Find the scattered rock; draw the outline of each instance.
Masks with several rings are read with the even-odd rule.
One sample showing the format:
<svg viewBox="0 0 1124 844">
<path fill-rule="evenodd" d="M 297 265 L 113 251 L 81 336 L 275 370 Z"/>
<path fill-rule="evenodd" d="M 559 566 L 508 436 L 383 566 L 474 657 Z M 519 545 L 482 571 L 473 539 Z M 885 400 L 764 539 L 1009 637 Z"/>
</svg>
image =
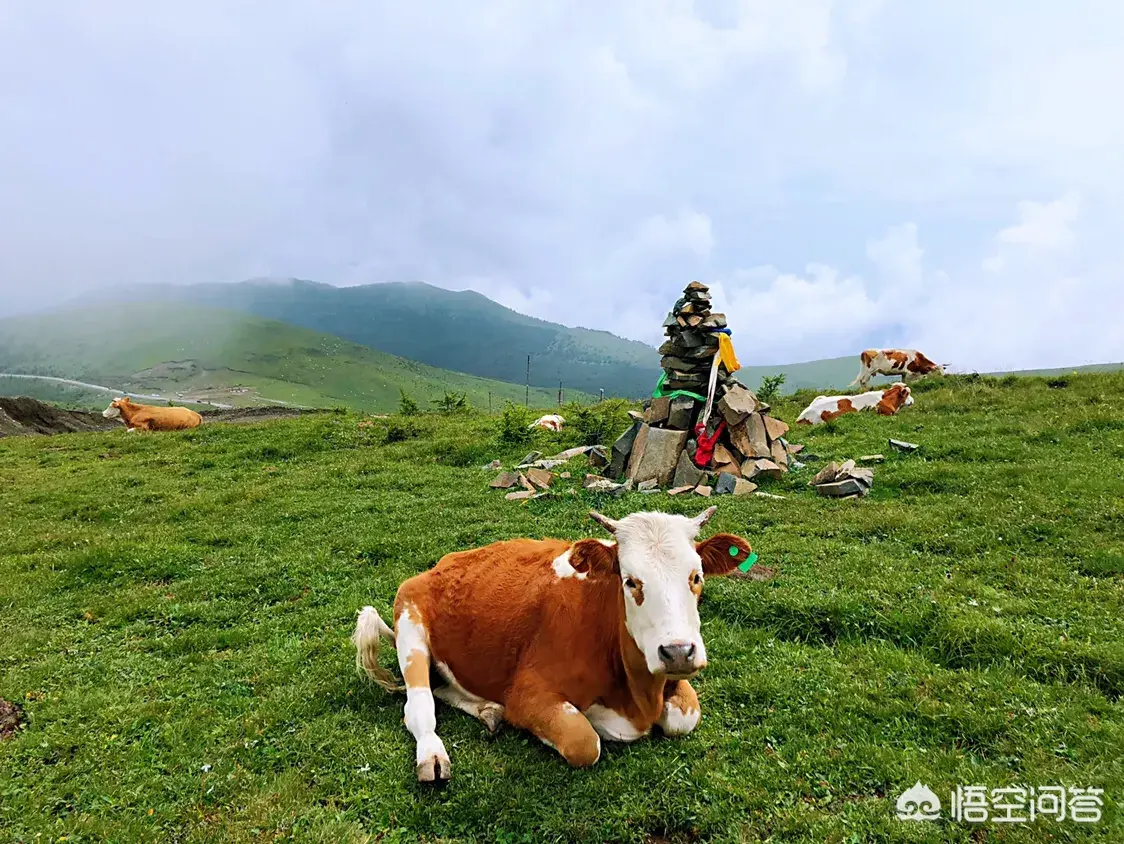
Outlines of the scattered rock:
<svg viewBox="0 0 1124 844">
<path fill-rule="evenodd" d="M 884 455 L 880 454 L 874 454 L 872 455 L 868 455 L 860 456 L 857 460 L 861 463 L 881 463 L 885 460 Z"/>
<path fill-rule="evenodd" d="M 484 468 L 495 471 L 502 468 L 502 461 L 495 459 Z"/>
<path fill-rule="evenodd" d="M 12 737 L 22 727 L 22 711 L 19 706 L 5 699 L 0 698 L 0 740 L 4 740 Z"/>
<path fill-rule="evenodd" d="M 627 492 L 631 491 L 633 488 L 633 479 L 627 479 L 624 483 L 618 485 L 616 489 L 612 490 L 613 497 L 622 497 Z"/>
<path fill-rule="evenodd" d="M 735 463 L 736 459 L 731 453 L 729 449 L 720 442 L 715 445 L 713 452 L 713 462 L 716 466 L 720 466 Z"/>
<path fill-rule="evenodd" d="M 637 490 L 643 492 L 658 489 L 658 485 L 655 479 L 651 479 L 640 482 L 637 486 Z"/>
<path fill-rule="evenodd" d="M 567 471 L 568 472 L 562 472 L 559 476 L 560 478 L 565 479 L 569 479 L 572 477 L 571 473 Z"/>
<path fill-rule="evenodd" d="M 789 460 L 788 453 L 784 447 L 782 440 L 778 439 L 772 442 L 770 449 L 773 462 L 782 468 L 787 470 Z"/>
<path fill-rule="evenodd" d="M 787 451 L 790 455 L 795 455 L 800 453 L 804 450 L 805 446 L 804 444 L 794 444 L 784 441 L 785 447 Z"/>
<path fill-rule="evenodd" d="M 644 423 L 644 414 L 636 411 L 630 410 L 628 413 L 629 417 L 635 422 Z"/>
<path fill-rule="evenodd" d="M 608 451 L 601 445 L 591 447 L 587 453 L 590 465 L 596 468 L 603 468 L 609 465 L 610 459 Z"/>
<path fill-rule="evenodd" d="M 825 466 L 809 483 L 821 496 L 841 498 L 867 495 L 873 483 L 873 470 L 866 468 L 857 468 L 854 460 L 848 460 L 840 464 L 834 461 Z"/>
<path fill-rule="evenodd" d="M 706 497 L 710 497 L 712 492 L 712 487 L 705 485 L 698 485 L 694 490 L 695 493 L 701 496 Z"/>
<path fill-rule="evenodd" d="M 520 483 L 520 475 L 514 472 L 503 472 L 492 481 L 489 486 L 494 489 L 508 489 Z"/>
<path fill-rule="evenodd" d="M 674 496 L 693 490 L 695 486 L 689 485 L 681 485 L 674 487 L 668 491 L 668 495 Z"/>
<path fill-rule="evenodd" d="M 758 497 L 776 500 L 784 500 L 784 496 L 777 495 L 762 491 L 757 491 L 752 494 Z"/>
<path fill-rule="evenodd" d="M 724 472 L 719 474 L 713 490 L 715 495 L 731 494 L 733 493 L 737 482 L 739 478 L 732 474 Z"/>
<path fill-rule="evenodd" d="M 906 452 L 915 452 L 920 446 L 915 444 L 890 438 L 889 441 L 889 445 L 899 451 Z"/>
<path fill-rule="evenodd" d="M 532 491 L 523 490 L 509 493 L 505 496 L 506 500 L 526 500 L 536 496 L 536 493 Z"/>
<path fill-rule="evenodd" d="M 518 477 L 518 480 L 523 489 L 531 492 L 535 492 L 537 491 L 533 484 L 531 484 L 528 478 L 524 474 L 520 473 Z"/>
<path fill-rule="evenodd" d="M 544 469 L 532 468 L 527 471 L 527 477 L 531 484 L 543 490 L 549 488 L 554 477 L 552 473 Z"/>
<path fill-rule="evenodd" d="M 757 488 L 757 484 L 742 478 L 736 478 L 732 494 L 735 496 L 744 496 L 754 492 Z"/>
<path fill-rule="evenodd" d="M 752 479 L 759 475 L 763 475 L 776 479 L 782 478 L 784 474 L 784 470 L 772 460 L 764 458 L 753 460 L 747 460 L 742 467 L 742 476 L 747 479 Z"/>
<path fill-rule="evenodd" d="M 543 457 L 542 452 L 537 451 L 533 451 L 520 460 L 517 466 L 528 466 L 532 465 Z"/>
</svg>

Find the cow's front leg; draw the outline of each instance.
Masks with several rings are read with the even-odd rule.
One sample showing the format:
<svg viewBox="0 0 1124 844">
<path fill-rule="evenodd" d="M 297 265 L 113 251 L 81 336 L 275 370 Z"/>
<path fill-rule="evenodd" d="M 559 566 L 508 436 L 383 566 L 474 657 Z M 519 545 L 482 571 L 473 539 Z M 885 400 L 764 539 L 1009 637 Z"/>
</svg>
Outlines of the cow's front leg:
<svg viewBox="0 0 1124 844">
<path fill-rule="evenodd" d="M 416 742 L 416 774 L 419 782 L 431 782 L 447 780 L 451 777 L 451 764 L 443 743 L 436 733 L 435 704 L 429 681 L 430 654 L 427 633 L 422 620 L 415 617 L 416 611 L 408 605 L 397 619 L 396 646 L 400 666 L 406 686 L 405 723 Z"/>
<path fill-rule="evenodd" d="M 657 723 L 665 734 L 671 736 L 680 736 L 688 734 L 695 729 L 701 717 L 701 710 L 696 692 L 686 680 L 673 681 L 665 685 L 663 713 Z"/>
<path fill-rule="evenodd" d="M 572 704 L 559 695 L 527 685 L 515 685 L 509 694 L 505 708 L 505 719 L 514 726 L 528 730 L 553 749 L 557 750 L 570 765 L 577 767 L 591 766 L 599 759 L 601 746 L 599 737 L 587 718 Z"/>
</svg>

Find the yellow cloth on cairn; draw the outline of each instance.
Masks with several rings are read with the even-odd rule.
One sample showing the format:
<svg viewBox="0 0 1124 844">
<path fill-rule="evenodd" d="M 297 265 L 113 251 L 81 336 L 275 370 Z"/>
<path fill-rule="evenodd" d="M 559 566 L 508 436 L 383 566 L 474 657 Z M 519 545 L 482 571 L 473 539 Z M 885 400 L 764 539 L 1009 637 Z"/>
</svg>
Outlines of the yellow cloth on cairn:
<svg viewBox="0 0 1124 844">
<path fill-rule="evenodd" d="M 740 368 L 740 364 L 736 357 L 730 336 L 724 333 L 718 334 L 719 344 L 719 355 L 721 362 L 725 367 L 728 373 L 732 374 Z"/>
</svg>

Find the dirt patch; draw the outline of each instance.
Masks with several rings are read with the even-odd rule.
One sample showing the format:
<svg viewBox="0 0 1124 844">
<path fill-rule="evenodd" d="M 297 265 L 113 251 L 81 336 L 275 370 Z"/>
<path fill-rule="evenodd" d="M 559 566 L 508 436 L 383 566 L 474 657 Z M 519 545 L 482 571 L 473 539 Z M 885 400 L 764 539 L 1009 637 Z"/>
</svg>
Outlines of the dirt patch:
<svg viewBox="0 0 1124 844">
<path fill-rule="evenodd" d="M 22 712 L 20 707 L 0 697 L 0 741 L 7 739 L 13 736 L 22 724 Z"/>
<path fill-rule="evenodd" d="M 102 417 L 100 413 L 65 410 L 35 399 L 24 397 L 0 397 L 0 437 L 5 436 L 33 434 L 53 434 L 79 432 L 106 431 L 120 426 L 120 422 Z"/>
<path fill-rule="evenodd" d="M 38 400 L 26 397 L 9 398 L 0 396 L 0 437 L 33 434 L 48 435 L 65 433 L 110 431 L 124 428 L 119 420 L 105 418 L 98 412 L 66 410 Z M 213 409 L 201 411 L 204 424 L 220 423 L 253 423 L 299 416 L 310 413 L 333 412 L 322 410 L 310 410 L 278 406 L 267 406 L 233 409 Z"/>
</svg>

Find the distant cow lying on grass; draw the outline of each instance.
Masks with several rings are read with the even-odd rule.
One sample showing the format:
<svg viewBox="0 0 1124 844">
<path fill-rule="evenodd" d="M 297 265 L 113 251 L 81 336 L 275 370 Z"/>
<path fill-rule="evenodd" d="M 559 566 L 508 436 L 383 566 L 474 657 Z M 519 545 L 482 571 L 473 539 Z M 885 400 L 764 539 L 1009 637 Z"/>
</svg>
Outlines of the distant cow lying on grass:
<svg viewBox="0 0 1124 844">
<path fill-rule="evenodd" d="M 558 414 L 543 415 L 528 426 L 530 429 L 541 428 L 554 431 L 560 431 L 564 424 L 564 418 Z"/>
<path fill-rule="evenodd" d="M 696 543 L 697 533 L 717 509 L 711 507 L 695 518 L 654 512 L 634 513 L 616 522 L 595 512 L 590 515 L 615 535 L 616 543 L 592 538 L 578 541 L 517 539 L 444 556 L 433 568 L 400 584 L 394 605 L 394 631 L 369 606 L 361 609 L 353 636 L 359 669 L 386 690 L 406 692 L 405 724 L 416 740 L 416 774 L 419 782 L 449 779 L 450 761 L 436 728 L 434 697 L 475 716 L 493 733 L 503 720 L 532 732 L 574 766 L 591 766 L 600 756 L 602 739 L 629 742 L 647 735 L 655 724 L 667 735 L 684 735 L 694 729 L 702 716 L 697 696 L 687 680 L 708 664 L 697 612 L 705 575 L 725 575 L 746 560 L 752 549 L 744 539 L 724 533 Z M 394 642 L 405 687 L 377 662 L 380 636 Z M 431 667 L 444 682 L 431 690 Z"/>
<path fill-rule="evenodd" d="M 877 390 L 851 396 L 819 396 L 798 416 L 797 424 L 815 425 L 830 421 L 842 415 L 874 408 L 879 415 L 895 415 L 901 407 L 913 404 L 910 388 L 899 382 L 881 391 Z"/>
<path fill-rule="evenodd" d="M 167 431 L 193 428 L 201 425 L 202 419 L 199 413 L 184 407 L 158 407 L 133 403 L 129 397 L 125 396 L 114 400 L 103 412 L 105 418 L 120 418 L 126 426 L 127 433 L 138 429 L 146 431 Z"/>
<path fill-rule="evenodd" d="M 852 384 L 865 390 L 869 385 L 870 380 L 877 375 L 902 375 L 902 384 L 930 374 L 943 374 L 944 367 L 936 364 L 919 351 L 912 349 L 867 349 L 860 354 L 861 369 Z"/>
</svg>

